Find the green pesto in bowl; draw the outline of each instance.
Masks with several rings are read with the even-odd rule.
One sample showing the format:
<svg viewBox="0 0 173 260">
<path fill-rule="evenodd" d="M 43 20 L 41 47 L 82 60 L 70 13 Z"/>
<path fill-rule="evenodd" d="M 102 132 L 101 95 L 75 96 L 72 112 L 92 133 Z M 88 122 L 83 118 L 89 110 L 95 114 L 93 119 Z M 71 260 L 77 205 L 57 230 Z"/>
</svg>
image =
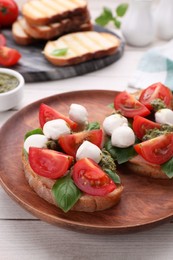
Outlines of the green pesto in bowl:
<svg viewBox="0 0 173 260">
<path fill-rule="evenodd" d="M 19 81 L 15 76 L 8 74 L 4 73 L 0 73 L 0 94 L 3 93 L 10 91 L 17 87 L 19 85 Z"/>
</svg>

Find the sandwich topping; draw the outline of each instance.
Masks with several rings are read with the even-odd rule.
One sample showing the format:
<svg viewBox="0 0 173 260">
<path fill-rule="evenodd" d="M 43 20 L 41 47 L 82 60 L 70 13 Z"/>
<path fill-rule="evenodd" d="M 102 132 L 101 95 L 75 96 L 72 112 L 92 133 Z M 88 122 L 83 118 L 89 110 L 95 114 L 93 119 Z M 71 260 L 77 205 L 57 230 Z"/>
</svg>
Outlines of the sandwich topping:
<svg viewBox="0 0 173 260">
<path fill-rule="evenodd" d="M 112 133 L 105 146 L 115 160 L 120 164 L 127 162 L 138 154 L 148 163 L 160 165 L 161 169 L 169 178 L 173 178 L 173 123 L 172 98 L 172 94 L 169 88 L 160 83 L 155 83 L 142 91 L 138 97 L 124 91 L 115 97 L 114 102 L 115 114 L 120 112 L 122 116 L 128 118 L 128 126 L 127 123 L 117 128 L 115 123 L 115 128 Z"/>
<path fill-rule="evenodd" d="M 68 117 L 60 113 L 49 106 L 41 103 L 39 111 L 39 116 L 40 128 L 33 130 L 25 134 L 24 147 L 24 152 L 25 156 L 28 161 L 30 166 L 34 173 L 45 178 L 54 180 L 54 184 L 52 188 L 52 193 L 58 206 L 65 212 L 71 209 L 83 194 L 87 194 L 90 196 L 105 196 L 115 190 L 120 183 L 120 179 L 116 172 L 116 166 L 114 161 L 109 152 L 103 149 L 104 139 L 104 133 L 98 122 L 88 123 L 88 112 L 84 106 L 77 104 L 71 104 Z"/>
</svg>

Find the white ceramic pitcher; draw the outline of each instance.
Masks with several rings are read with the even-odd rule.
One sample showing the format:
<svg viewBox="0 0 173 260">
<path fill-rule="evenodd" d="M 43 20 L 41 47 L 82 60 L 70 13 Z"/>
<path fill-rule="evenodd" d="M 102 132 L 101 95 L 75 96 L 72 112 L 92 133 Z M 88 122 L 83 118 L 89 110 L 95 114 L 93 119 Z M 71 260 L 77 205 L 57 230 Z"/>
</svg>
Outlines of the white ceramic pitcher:
<svg viewBox="0 0 173 260">
<path fill-rule="evenodd" d="M 163 40 L 171 40 L 173 37 L 173 0 L 160 0 L 157 5 L 154 14 L 154 18 L 156 34 L 157 37 Z"/>
<path fill-rule="evenodd" d="M 151 43 L 154 37 L 154 32 L 153 17 L 151 12 L 151 8 L 152 0 L 131 0 L 129 6 L 129 7 L 123 21 L 122 20 L 122 25 L 121 30 L 122 28 L 122 33 L 127 43 L 127 44 L 140 47 L 145 46 Z"/>
</svg>

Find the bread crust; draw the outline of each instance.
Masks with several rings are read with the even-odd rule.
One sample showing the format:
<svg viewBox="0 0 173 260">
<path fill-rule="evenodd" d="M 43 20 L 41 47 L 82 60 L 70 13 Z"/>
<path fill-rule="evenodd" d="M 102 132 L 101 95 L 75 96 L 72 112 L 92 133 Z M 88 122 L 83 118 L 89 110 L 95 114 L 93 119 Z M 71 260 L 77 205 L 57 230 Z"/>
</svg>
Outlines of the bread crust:
<svg viewBox="0 0 173 260">
<path fill-rule="evenodd" d="M 104 196 L 93 196 L 85 194 L 81 196 L 81 197 L 73 207 L 71 210 L 76 211 L 90 212 L 101 211 L 112 207 L 117 204 L 120 200 L 123 189 L 123 185 L 117 185 L 117 187 L 114 191 L 103 197 Z M 52 192 L 51 193 L 51 189 L 55 182 L 55 180 L 49 179 L 38 175 L 32 170 L 28 161 L 24 153 L 22 155 L 22 160 L 24 172 L 26 178 L 31 188 L 42 198 L 51 204 L 52 204 L 58 207 Z"/>
<path fill-rule="evenodd" d="M 139 155 L 136 156 L 128 161 L 126 164 L 126 167 L 131 171 L 139 175 L 151 177 L 157 179 L 169 179 L 165 173 L 161 170 L 161 166 L 156 164 L 153 164 L 148 162 L 143 158 Z"/>
</svg>

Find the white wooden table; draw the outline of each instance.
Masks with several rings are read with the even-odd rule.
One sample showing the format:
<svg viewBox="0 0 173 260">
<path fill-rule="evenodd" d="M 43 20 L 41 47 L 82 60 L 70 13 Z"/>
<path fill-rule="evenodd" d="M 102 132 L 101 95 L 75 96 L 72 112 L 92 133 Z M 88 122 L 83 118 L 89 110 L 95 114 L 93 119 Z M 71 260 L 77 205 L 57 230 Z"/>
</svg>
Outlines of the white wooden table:
<svg viewBox="0 0 173 260">
<path fill-rule="evenodd" d="M 38 259 L 45 260 L 49 259 L 68 260 L 78 259 L 85 260 L 94 259 L 107 260 L 112 259 L 123 260 L 127 259 L 134 260 L 144 259 L 149 260 L 173 259 L 173 223 L 168 223 L 150 230 L 132 234 L 118 235 L 103 235 L 85 234 L 67 230 L 50 225 L 36 218 L 22 208 L 8 197 L 4 190 L 0 186 L 0 259 L 5 260 L 23 260 Z M 33 102 L 38 99 L 59 93 L 75 90 L 88 89 L 96 89 L 123 90 L 127 88 L 128 81 L 135 70 L 139 60 L 147 48 L 134 48 L 126 46 L 125 53 L 121 60 L 99 71 L 82 76 L 74 78 L 63 80 L 49 82 L 26 84 L 24 93 L 24 97 L 20 105 L 12 110 L 6 112 L 0 113 L 0 127 L 9 118 L 20 109 L 28 104 Z M 106 5 L 113 9 L 119 1 L 113 0 L 106 1 L 100 0 L 88 1 L 93 19 L 100 13 L 102 6 Z M 153 44 L 159 44 L 159 41 Z"/>
</svg>

